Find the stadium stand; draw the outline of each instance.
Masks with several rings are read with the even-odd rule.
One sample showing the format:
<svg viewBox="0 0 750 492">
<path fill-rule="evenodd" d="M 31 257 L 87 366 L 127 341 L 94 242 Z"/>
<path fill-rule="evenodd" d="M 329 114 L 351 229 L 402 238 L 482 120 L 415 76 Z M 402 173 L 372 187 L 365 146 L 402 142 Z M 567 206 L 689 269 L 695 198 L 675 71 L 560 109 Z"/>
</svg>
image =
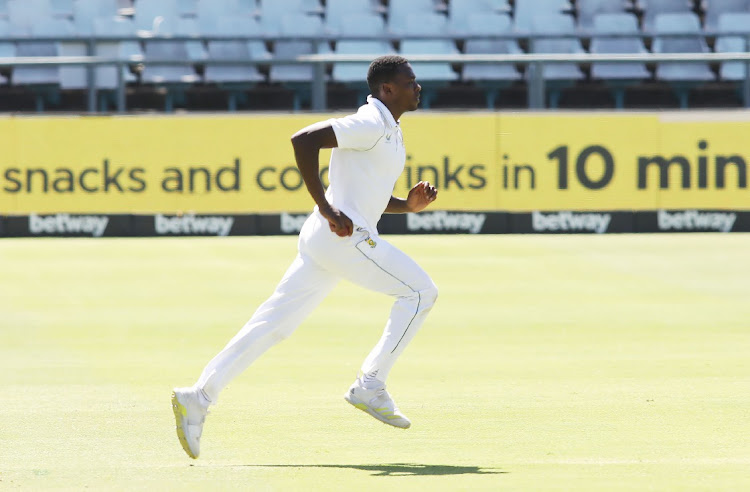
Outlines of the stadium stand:
<svg viewBox="0 0 750 492">
<path fill-rule="evenodd" d="M 711 0 L 707 2 L 704 23 L 704 28 L 710 31 L 720 29 L 719 21 L 719 17 L 725 14 L 740 14 L 750 12 L 750 0 Z"/>
<path fill-rule="evenodd" d="M 613 14 L 626 13 L 627 9 L 632 9 L 630 2 L 625 0 L 577 0 L 576 3 L 579 29 L 590 29 L 594 27 L 594 17 L 603 14 Z"/>
<path fill-rule="evenodd" d="M 227 107 L 229 111 L 235 111 L 239 103 L 244 102 L 246 92 L 257 83 L 265 81 L 264 75 L 260 73 L 258 67 L 249 65 L 206 65 L 204 74 L 204 78 L 207 83 L 215 83 L 218 87 L 227 92 Z M 208 57 L 217 60 L 258 60 L 269 59 L 271 55 L 265 48 L 265 44 L 257 42 L 212 40 L 208 44 Z M 210 20 L 201 18 L 202 32 L 206 34 L 242 35 L 247 34 L 260 34 L 261 29 L 256 20 L 250 17 L 218 17 Z"/>
<path fill-rule="evenodd" d="M 639 9 L 643 11 L 643 19 L 642 23 L 644 31 L 653 31 L 655 28 L 654 21 L 657 16 L 670 13 L 686 13 L 691 12 L 692 4 L 687 0 L 640 0 L 639 5 Z"/>
<path fill-rule="evenodd" d="M 332 79 L 356 91 L 357 95 L 357 102 L 360 104 L 364 103 L 369 92 L 366 79 L 369 63 L 333 63 Z M 342 36 L 353 35 L 379 35 L 385 33 L 385 24 L 383 19 L 379 14 L 346 14 L 341 17 L 342 23 L 338 24 L 341 28 Z M 375 56 L 396 53 L 390 41 L 380 40 L 343 40 L 337 42 L 334 52 L 338 54 L 371 54 Z"/>
<path fill-rule="evenodd" d="M 438 39 L 447 29 L 447 17 L 437 13 L 413 14 L 407 17 L 406 28 L 410 34 L 429 36 L 436 35 L 436 39 L 407 39 L 402 41 L 400 52 L 405 57 L 416 54 L 455 54 L 459 53 L 454 41 L 446 39 Z M 450 82 L 458 80 L 459 76 L 453 69 L 450 63 L 442 62 L 411 62 L 414 72 L 419 74 L 419 82 L 422 87 L 421 98 L 422 106 L 428 110 L 439 89 L 446 87 Z"/>
<path fill-rule="evenodd" d="M 741 32 L 747 33 L 745 37 L 732 35 L 719 35 L 716 40 L 715 47 L 715 52 L 745 52 L 749 51 L 750 45 L 750 12 L 734 12 L 720 15 L 717 24 L 717 30 L 720 32 L 732 33 Z M 745 79 L 747 74 L 747 64 L 740 62 L 724 62 L 720 64 L 719 75 L 720 79 L 727 82 L 736 88 L 737 93 L 741 98 L 742 87 L 742 83 Z"/>
<path fill-rule="evenodd" d="M 305 40 L 295 40 L 294 37 L 315 36 L 323 33 L 323 25 L 320 17 L 306 14 L 284 15 L 281 20 L 280 34 L 288 39 L 275 42 L 273 57 L 283 59 L 305 54 L 322 53 L 331 53 L 327 43 Z M 310 83 L 314 76 L 314 67 L 310 65 L 297 65 L 275 64 L 270 67 L 269 78 L 270 82 L 280 83 L 294 91 L 293 108 L 296 111 L 311 100 L 311 90 Z"/>
<path fill-rule="evenodd" d="M 521 78 L 521 74 L 511 64 L 491 64 L 467 63 L 463 65 L 462 80 L 466 82 L 471 82 L 484 89 L 488 109 L 494 109 L 500 91 Z M 512 24 L 510 17 L 506 15 L 489 13 L 469 15 L 466 21 L 466 28 L 475 34 L 488 34 L 507 33 L 511 32 Z M 465 54 L 518 54 L 522 52 L 516 41 L 511 39 L 499 40 L 485 39 L 470 39 L 465 42 L 464 49 Z"/>
<path fill-rule="evenodd" d="M 472 26 L 469 25 L 469 17 L 486 15 L 493 16 L 499 14 L 510 14 L 512 9 L 507 0 L 450 0 L 448 7 L 448 14 L 451 31 L 458 33 L 477 33 Z"/>
<path fill-rule="evenodd" d="M 557 109 L 562 90 L 573 85 L 578 80 L 584 79 L 585 75 L 575 63 L 555 63 L 544 67 L 543 76 L 549 90 L 549 106 Z M 532 32 L 542 34 L 557 34 L 561 35 L 572 34 L 576 32 L 574 21 L 570 15 L 559 13 L 552 13 L 543 15 L 537 15 L 532 18 Z M 536 53 L 555 53 L 564 54 L 583 53 L 584 50 L 579 39 L 565 37 L 547 38 L 535 39 L 531 44 L 531 52 Z"/>
<path fill-rule="evenodd" d="M 654 18 L 654 28 L 657 34 L 654 40 L 652 50 L 656 53 L 703 53 L 709 51 L 697 16 L 691 12 L 676 13 L 660 14 Z M 668 82 L 674 90 L 680 102 L 680 107 L 684 109 L 688 108 L 688 99 L 689 91 L 697 86 L 715 79 L 714 74 L 707 63 L 694 63 L 690 62 L 682 63 L 658 63 L 656 70 L 656 79 Z M 684 36 L 673 36 L 681 33 L 691 33 Z"/>
<path fill-rule="evenodd" d="M 186 91 L 211 99 L 214 109 L 257 108 L 301 109 L 311 107 L 310 81 L 315 77 L 313 65 L 275 65 L 274 60 L 315 52 L 349 54 L 456 54 L 585 53 L 640 53 L 705 52 L 731 53 L 748 51 L 743 38 L 735 33 L 747 30 L 750 0 L 0 0 L 0 56 L 27 55 L 83 55 L 92 53 L 89 41 L 95 54 L 108 57 L 146 56 L 143 66 L 135 62 L 123 69 L 131 109 L 173 109 L 175 102 L 189 103 L 180 95 Z M 689 104 L 736 106 L 745 71 L 744 62 L 661 64 L 628 63 L 548 64 L 543 69 L 551 106 L 592 107 L 604 101 L 617 107 L 685 107 Z M 526 107 L 531 70 L 525 64 L 414 62 L 414 68 L 423 87 L 423 107 Z M 89 70 L 79 67 L 29 67 L 0 68 L 0 111 L 10 109 L 81 110 L 73 105 L 89 87 Z M 335 108 L 363 101 L 367 91 L 363 78 L 367 63 L 356 64 L 331 62 L 325 69 L 329 97 L 349 99 L 347 103 L 333 102 Z M 93 68 L 99 109 L 110 108 L 118 73 L 113 66 Z M 51 35 L 83 37 L 79 40 L 32 42 L 17 38 Z M 256 65 L 213 65 L 206 60 L 234 59 L 267 62 Z M 164 57 L 184 61 L 184 65 L 156 67 L 147 61 Z M 206 36 L 259 36 L 254 40 L 208 40 Z M 192 36 L 196 39 L 156 40 L 153 36 Z M 278 102 L 258 105 L 259 100 L 276 94 Z M 673 26 L 665 24 L 670 17 L 688 19 Z M 382 35 L 383 39 L 359 40 L 346 38 Z M 687 29 L 691 36 L 672 36 Z M 325 36 L 315 43 L 309 36 Z M 296 20 L 283 25 L 286 16 Z M 97 41 L 85 39 L 93 33 Z M 413 35 L 429 39 L 408 39 Z"/>
<path fill-rule="evenodd" d="M 598 14 L 593 17 L 593 34 L 590 45 L 590 53 L 647 53 L 643 41 L 639 36 L 638 19 L 632 14 L 622 12 L 620 13 Z M 621 110 L 624 106 L 625 89 L 651 77 L 644 63 L 593 63 L 591 67 L 591 77 L 595 80 L 602 80 L 612 89 L 615 100 L 615 107 Z M 633 34 L 633 36 L 625 37 L 605 37 L 612 34 Z"/>
<path fill-rule="evenodd" d="M 540 16 L 556 15 L 557 14 L 572 11 L 572 5 L 566 0 L 515 0 L 514 5 L 514 27 L 516 31 L 523 32 L 530 32 L 533 30 L 534 19 Z"/>
</svg>

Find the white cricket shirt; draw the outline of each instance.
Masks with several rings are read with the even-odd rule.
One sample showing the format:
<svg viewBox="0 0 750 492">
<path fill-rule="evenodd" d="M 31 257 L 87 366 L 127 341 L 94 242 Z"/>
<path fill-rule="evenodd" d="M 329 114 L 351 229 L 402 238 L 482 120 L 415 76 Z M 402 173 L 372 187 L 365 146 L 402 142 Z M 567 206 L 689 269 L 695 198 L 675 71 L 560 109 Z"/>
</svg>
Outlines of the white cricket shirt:
<svg viewBox="0 0 750 492">
<path fill-rule="evenodd" d="M 360 107 L 357 113 L 344 117 L 329 120 L 337 138 L 338 146 L 332 150 L 329 167 L 329 186 L 326 192 L 326 197 L 330 203 L 348 216 L 355 225 L 363 227 L 377 235 L 377 225 L 390 200 L 396 182 L 403 171 L 405 163 L 405 150 L 402 133 L 398 123 L 385 105 L 374 97 L 368 95 L 367 104 Z"/>
</svg>

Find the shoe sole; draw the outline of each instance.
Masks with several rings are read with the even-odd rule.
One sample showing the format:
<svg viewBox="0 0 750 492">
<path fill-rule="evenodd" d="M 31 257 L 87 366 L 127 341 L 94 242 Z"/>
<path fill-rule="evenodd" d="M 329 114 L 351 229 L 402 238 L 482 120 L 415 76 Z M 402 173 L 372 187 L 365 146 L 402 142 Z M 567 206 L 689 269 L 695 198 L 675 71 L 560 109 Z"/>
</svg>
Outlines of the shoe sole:
<svg viewBox="0 0 750 492">
<path fill-rule="evenodd" d="M 350 393 L 346 393 L 344 396 L 345 401 L 346 401 L 356 408 L 365 412 L 371 416 L 375 418 L 381 422 L 390 426 L 395 427 L 401 429 L 408 429 L 411 425 L 410 421 L 404 426 L 400 425 L 396 425 L 396 423 L 387 419 L 373 410 L 364 402 L 354 397 Z"/>
<path fill-rule="evenodd" d="M 178 400 L 175 393 L 173 391 L 171 397 L 173 410 L 176 422 L 176 432 L 180 443 L 183 449 L 191 459 L 196 459 L 199 457 L 193 454 L 186 439 L 183 427 L 183 419 L 187 417 L 187 410 Z"/>
</svg>

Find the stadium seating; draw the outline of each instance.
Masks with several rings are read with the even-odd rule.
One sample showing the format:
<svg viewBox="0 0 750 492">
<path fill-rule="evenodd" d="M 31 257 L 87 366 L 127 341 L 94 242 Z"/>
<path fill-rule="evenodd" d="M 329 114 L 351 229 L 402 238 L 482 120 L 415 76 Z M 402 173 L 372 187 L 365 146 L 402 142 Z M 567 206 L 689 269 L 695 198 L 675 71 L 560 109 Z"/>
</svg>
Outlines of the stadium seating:
<svg viewBox="0 0 750 492">
<path fill-rule="evenodd" d="M 364 103 L 369 90 L 366 79 L 369 63 L 364 62 L 360 63 L 333 63 L 332 75 L 333 81 L 342 83 L 346 86 L 356 90 L 359 103 Z M 381 16 L 376 14 L 350 14 L 342 16 L 342 35 L 375 35 L 382 34 L 385 30 L 384 22 Z M 335 54 L 371 54 L 375 56 L 396 53 L 390 41 L 380 40 L 344 40 L 336 43 Z"/>
<path fill-rule="evenodd" d="M 690 13 L 692 4 L 689 0 L 641 0 L 639 4 L 640 9 L 643 10 L 643 19 L 642 23 L 644 31 L 651 31 L 655 29 L 654 21 L 657 16 L 665 14 L 676 13 Z"/>
<path fill-rule="evenodd" d="M 96 36 L 104 39 L 97 42 L 95 48 L 96 55 L 106 57 L 120 57 L 125 58 L 133 56 L 144 56 L 139 42 L 133 41 L 106 40 L 107 37 L 131 36 L 135 34 L 135 26 L 132 20 L 124 17 L 102 17 L 94 20 L 93 31 Z M 109 107 L 115 104 L 114 93 L 118 86 L 117 72 L 115 67 L 96 67 L 95 72 L 95 81 L 96 87 L 99 91 L 99 107 L 101 111 L 107 111 Z M 127 66 L 122 68 L 124 83 L 135 83 L 137 78 Z"/>
<path fill-rule="evenodd" d="M 4 58 L 7 57 L 11 57 L 15 56 L 16 52 L 15 44 L 11 42 L 6 42 L 0 41 L 0 57 Z M 7 36 L 11 35 L 11 27 L 9 22 L 4 19 L 0 19 L 0 39 Z M 4 83 L 8 80 L 4 75 L 0 74 L 0 82 Z"/>
<path fill-rule="evenodd" d="M 52 16 L 52 8 L 49 0 L 8 0 L 7 4 L 8 18 L 11 24 L 16 27 L 23 29 L 30 29 L 32 25 L 41 20 L 46 19 Z"/>
<path fill-rule="evenodd" d="M 467 63 L 463 65 L 462 76 L 462 81 L 471 82 L 485 89 L 486 99 L 488 109 L 493 109 L 500 90 L 510 85 L 522 77 L 512 64 L 491 64 Z M 512 28 L 511 19 L 505 14 L 469 14 L 466 24 L 471 32 L 477 34 L 497 34 L 510 32 Z M 518 54 L 523 52 L 514 39 L 500 40 L 470 39 L 465 42 L 464 50 L 465 54 Z"/>
<path fill-rule="evenodd" d="M 19 66 L 14 69 L 12 79 L 13 85 L 29 87 L 35 94 L 37 111 L 43 111 L 46 103 L 57 103 L 59 99 L 59 89 L 62 77 L 72 84 L 75 78 L 85 77 L 85 70 L 79 67 L 37 66 Z M 50 18 L 38 19 L 25 31 L 30 38 L 56 36 L 64 37 L 74 35 L 74 29 L 71 21 Z M 16 56 L 60 56 L 62 49 L 62 43 L 49 41 L 19 42 L 16 49 Z M 24 29 L 17 26 L 16 29 Z"/>
<path fill-rule="evenodd" d="M 704 29 L 710 31 L 716 30 L 720 28 L 719 23 L 719 17 L 724 14 L 739 13 L 746 13 L 750 12 L 750 0 L 711 0 L 707 2 L 704 25 Z"/>
<path fill-rule="evenodd" d="M 50 12 L 52 16 L 69 20 L 73 18 L 74 10 L 74 0 L 50 0 Z"/>
<path fill-rule="evenodd" d="M 421 102 L 423 108 L 429 109 L 438 89 L 459 78 L 458 74 L 453 70 L 450 63 L 444 62 L 427 62 L 421 61 L 411 63 L 413 69 L 422 88 Z M 438 39 L 411 40 L 407 39 L 401 42 L 400 53 L 407 58 L 411 55 L 452 55 L 460 53 L 452 40 Z M 436 34 L 444 33 L 447 27 L 447 17 L 440 14 L 433 13 L 429 14 L 408 15 L 406 26 L 409 33 L 426 36 Z"/>
<path fill-rule="evenodd" d="M 449 15 L 449 23 L 451 31 L 458 33 L 476 33 L 469 24 L 469 16 L 476 15 L 480 16 L 485 15 L 493 16 L 499 14 L 508 14 L 512 10 L 507 0 L 451 0 L 448 5 Z"/>
<path fill-rule="evenodd" d="M 647 53 L 642 39 L 638 36 L 639 32 L 637 20 L 634 15 L 626 13 L 611 13 L 594 15 L 593 26 L 594 34 L 591 39 L 590 48 L 591 53 Z M 593 63 L 591 67 L 591 75 L 592 79 L 605 81 L 613 90 L 616 108 L 621 109 L 624 105 L 625 88 L 651 77 L 644 63 Z M 606 37 L 607 34 L 633 34 L 633 37 Z"/>
<path fill-rule="evenodd" d="M 346 29 L 351 26 L 345 25 L 352 20 L 346 18 L 347 16 L 356 15 L 378 15 L 381 11 L 373 0 L 326 0 L 325 13 L 326 27 L 329 32 L 334 33 L 351 32 Z M 360 26 L 352 26 L 356 28 Z"/>
<path fill-rule="evenodd" d="M 179 17 L 177 4 L 177 0 L 138 0 L 135 7 L 134 21 L 137 29 L 143 31 L 159 31 L 159 26 L 162 21 L 166 21 L 170 24 L 175 24 Z"/>
<path fill-rule="evenodd" d="M 73 20 L 77 34 L 87 35 L 94 33 L 94 24 L 97 19 L 104 18 L 112 18 L 117 15 L 119 7 L 117 0 L 76 0 L 73 6 Z M 135 33 L 134 29 L 131 34 Z"/>
<path fill-rule="evenodd" d="M 698 18 L 695 14 L 689 12 L 685 13 L 659 14 L 654 18 L 654 27 L 657 35 L 654 39 L 652 49 L 654 53 L 702 53 L 707 52 L 708 48 L 702 33 Z M 714 74 L 710 69 L 708 63 L 684 62 L 674 62 L 672 63 L 658 63 L 656 70 L 656 79 L 670 83 L 678 96 L 681 108 L 686 109 L 688 105 L 688 98 L 689 90 L 701 84 L 715 79 Z M 668 37 L 659 36 L 665 34 L 678 34 L 687 32 L 692 34 L 676 37 L 672 36 Z"/>
<path fill-rule="evenodd" d="M 305 14 L 321 14 L 323 10 L 318 0 L 261 0 L 260 5 L 260 21 L 263 28 L 264 32 L 270 35 L 285 34 L 290 34 L 289 28 L 285 29 L 282 27 L 284 17 L 297 15 L 302 16 Z"/>
<path fill-rule="evenodd" d="M 256 83 L 264 81 L 265 77 L 260 72 L 257 66 L 247 65 L 218 65 L 206 64 L 204 78 L 206 82 L 215 83 L 228 93 L 228 111 L 236 111 L 239 102 L 245 97 L 245 91 L 249 89 Z M 256 42 L 212 40 L 208 42 L 208 58 L 215 60 L 262 60 L 270 58 L 270 54 L 265 50 L 265 46 Z M 220 17 L 210 26 L 204 25 L 203 33 L 211 35 L 250 35 L 260 33 L 261 28 L 255 20 L 249 17 Z"/>
<path fill-rule="evenodd" d="M 551 108 L 557 108 L 562 90 L 573 85 L 576 81 L 586 77 L 576 63 L 552 63 L 545 66 L 543 70 L 543 75 L 549 94 L 549 104 Z M 574 34 L 576 30 L 573 18 L 569 15 L 560 13 L 556 14 L 538 15 L 532 18 L 532 32 L 542 34 Z M 558 38 L 546 38 L 536 39 L 531 42 L 531 52 L 539 53 L 575 54 L 585 52 L 579 39 L 560 37 Z M 526 78 L 530 76 L 529 71 Z"/>
<path fill-rule="evenodd" d="M 622 0 L 577 0 L 578 24 L 581 29 L 590 29 L 594 27 L 594 19 L 595 15 L 625 13 L 628 8 L 632 7 L 630 1 Z"/>
<path fill-rule="evenodd" d="M 289 37 L 289 40 L 282 40 L 275 42 L 273 58 L 284 59 L 292 58 L 301 55 L 317 53 L 331 53 L 326 43 L 294 40 L 294 36 L 315 36 L 323 33 L 323 25 L 320 17 L 302 14 L 282 16 L 280 31 L 282 36 Z M 273 64 L 269 70 L 269 81 L 280 83 L 294 90 L 294 97 L 293 106 L 295 111 L 301 109 L 302 104 L 309 102 L 311 98 L 311 89 L 310 84 L 314 76 L 314 67 L 310 65 Z"/>
<path fill-rule="evenodd" d="M 145 40 L 145 65 L 141 78 L 142 82 L 167 89 L 165 101 L 165 112 L 172 112 L 175 104 L 183 99 L 185 89 L 190 85 L 200 80 L 193 67 L 193 61 L 188 50 L 188 44 L 184 41 L 171 41 Z M 179 19 L 171 18 L 167 18 L 155 23 L 158 34 L 180 34 Z M 162 65 L 150 63 L 150 60 L 167 60 L 183 62 L 185 64 L 175 65 Z"/>
<path fill-rule="evenodd" d="M 717 24 L 717 28 L 719 32 L 746 32 L 748 37 L 726 35 L 721 35 L 717 37 L 715 45 L 715 51 L 728 53 L 733 52 L 747 52 L 750 44 L 748 40 L 750 36 L 750 12 L 743 13 L 730 13 L 719 16 Z M 742 62 L 722 62 L 720 67 L 719 74 L 720 79 L 734 84 L 738 93 L 742 100 L 742 82 L 745 81 L 747 64 Z M 746 106 L 750 101 L 744 101 Z"/>
<path fill-rule="evenodd" d="M 533 20 L 538 16 L 548 16 L 571 11 L 572 8 L 568 0 L 515 0 L 514 7 L 514 30 L 521 32 L 531 32 L 533 29 Z"/>
<path fill-rule="evenodd" d="M 411 33 L 409 29 L 408 22 L 408 17 L 421 15 L 430 16 L 436 13 L 439 8 L 443 8 L 443 4 L 439 4 L 434 0 L 389 0 L 388 5 L 388 29 L 394 33 Z"/>
</svg>

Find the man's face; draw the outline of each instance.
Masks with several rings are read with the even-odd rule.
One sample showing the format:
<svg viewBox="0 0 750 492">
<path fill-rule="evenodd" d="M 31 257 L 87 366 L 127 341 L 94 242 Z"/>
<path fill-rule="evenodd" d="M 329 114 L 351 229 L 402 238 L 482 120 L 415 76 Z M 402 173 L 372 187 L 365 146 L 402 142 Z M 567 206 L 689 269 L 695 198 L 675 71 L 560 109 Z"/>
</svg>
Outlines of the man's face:
<svg viewBox="0 0 750 492">
<path fill-rule="evenodd" d="M 389 98 L 394 105 L 403 111 L 413 111 L 417 109 L 419 102 L 421 87 L 416 81 L 415 75 L 410 64 L 406 64 L 400 65 L 396 74 L 392 81 L 386 84 L 390 87 L 391 94 Z"/>
</svg>

